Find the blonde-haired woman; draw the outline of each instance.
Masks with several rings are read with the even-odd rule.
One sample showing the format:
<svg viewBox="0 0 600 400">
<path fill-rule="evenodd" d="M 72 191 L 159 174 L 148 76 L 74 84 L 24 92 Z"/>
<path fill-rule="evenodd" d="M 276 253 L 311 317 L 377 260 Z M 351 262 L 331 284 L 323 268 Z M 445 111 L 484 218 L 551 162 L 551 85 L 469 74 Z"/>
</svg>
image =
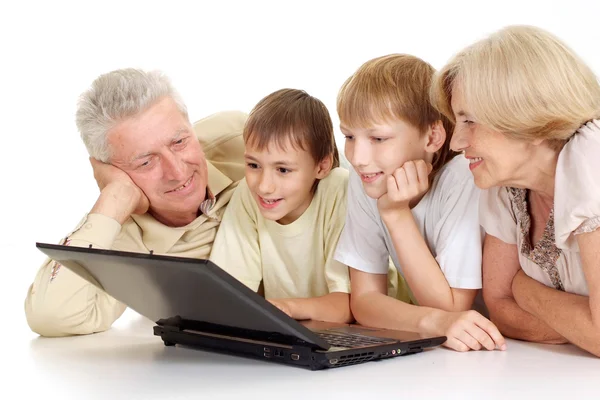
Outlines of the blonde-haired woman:
<svg viewBox="0 0 600 400">
<path fill-rule="evenodd" d="M 572 343 L 600 357 L 600 214 L 600 86 L 595 75 L 574 52 L 553 35 L 541 29 L 527 26 L 509 26 L 461 51 L 437 75 L 432 90 L 433 103 L 456 123 L 451 145 L 454 151 L 463 151 L 477 185 L 484 190 L 480 198 L 480 221 L 486 232 L 483 259 L 483 293 L 492 320 L 507 337 L 545 343 Z"/>
</svg>

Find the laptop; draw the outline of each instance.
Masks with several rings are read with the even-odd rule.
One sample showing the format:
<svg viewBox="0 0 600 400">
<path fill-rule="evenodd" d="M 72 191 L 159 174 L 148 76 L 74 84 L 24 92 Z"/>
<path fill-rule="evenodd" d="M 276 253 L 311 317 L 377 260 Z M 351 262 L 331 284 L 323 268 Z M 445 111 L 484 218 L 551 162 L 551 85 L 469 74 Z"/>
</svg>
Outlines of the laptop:
<svg viewBox="0 0 600 400">
<path fill-rule="evenodd" d="M 135 311 L 155 322 L 154 335 L 160 336 L 166 346 L 180 345 L 304 367 L 313 370 L 345 366 L 417 353 L 442 344 L 447 337 L 424 337 L 413 333 L 371 328 L 355 325 L 328 323 L 316 321 L 296 321 L 213 263 L 208 260 L 139 253 L 40 243 L 36 243 L 37 248 L 51 258 L 98 287 Z"/>
</svg>

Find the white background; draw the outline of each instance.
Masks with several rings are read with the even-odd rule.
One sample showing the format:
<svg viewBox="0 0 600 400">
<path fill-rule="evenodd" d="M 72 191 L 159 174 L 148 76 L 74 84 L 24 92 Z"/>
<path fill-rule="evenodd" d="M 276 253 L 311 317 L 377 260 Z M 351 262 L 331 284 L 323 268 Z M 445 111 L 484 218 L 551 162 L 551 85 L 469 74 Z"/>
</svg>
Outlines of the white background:
<svg viewBox="0 0 600 400">
<path fill-rule="evenodd" d="M 15 340 L 26 343 L 35 336 L 26 325 L 22 306 L 27 288 L 44 258 L 35 247 L 35 241 L 55 243 L 72 229 L 93 204 L 98 193 L 87 158 L 87 154 L 75 127 L 74 116 L 77 97 L 100 74 L 117 68 L 132 67 L 165 70 L 183 96 L 193 120 L 223 109 L 250 110 L 258 100 L 272 91 L 285 87 L 302 88 L 326 102 L 336 125 L 335 98 L 340 85 L 362 63 L 373 57 L 395 52 L 412 53 L 440 68 L 457 50 L 507 24 L 532 24 L 551 30 L 579 53 L 596 72 L 600 72 L 600 29 L 597 24 L 600 7 L 599 1 L 456 1 L 391 1 L 331 2 L 326 0 L 289 2 L 243 1 L 120 1 L 74 2 L 57 1 L 39 2 L 13 0 L 0 2 L 0 151 L 0 200 L 1 210 L 0 251 L 3 271 L 0 276 L 0 316 L 5 343 L 3 357 L 18 361 L 25 345 L 10 345 Z"/>
</svg>

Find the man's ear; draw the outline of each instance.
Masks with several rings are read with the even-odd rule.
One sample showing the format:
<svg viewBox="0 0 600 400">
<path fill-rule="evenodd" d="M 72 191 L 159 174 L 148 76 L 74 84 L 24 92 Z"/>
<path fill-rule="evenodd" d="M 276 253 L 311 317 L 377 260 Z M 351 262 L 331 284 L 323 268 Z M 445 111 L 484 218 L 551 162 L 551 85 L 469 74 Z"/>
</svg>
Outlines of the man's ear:
<svg viewBox="0 0 600 400">
<path fill-rule="evenodd" d="M 430 153 L 434 153 L 438 151 L 444 144 L 446 140 L 447 134 L 441 120 L 438 120 L 430 126 L 428 130 L 427 135 L 425 146 L 425 150 Z"/>
<path fill-rule="evenodd" d="M 331 153 L 318 163 L 317 168 L 317 174 L 316 178 L 318 179 L 322 179 L 328 176 L 328 175 L 331 171 L 333 164 L 333 156 Z"/>
</svg>

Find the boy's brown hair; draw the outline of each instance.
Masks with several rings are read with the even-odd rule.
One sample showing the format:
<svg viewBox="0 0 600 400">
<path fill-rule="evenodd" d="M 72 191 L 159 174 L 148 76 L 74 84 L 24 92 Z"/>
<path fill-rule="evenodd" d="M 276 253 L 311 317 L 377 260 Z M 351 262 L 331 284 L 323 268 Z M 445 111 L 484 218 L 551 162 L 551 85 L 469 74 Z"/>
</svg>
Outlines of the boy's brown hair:
<svg viewBox="0 0 600 400">
<path fill-rule="evenodd" d="M 281 148 L 289 143 L 298 148 L 309 152 L 317 164 L 328 156 L 332 155 L 332 169 L 340 165 L 338 150 L 335 141 L 332 120 L 326 107 L 321 101 L 302 90 L 292 89 L 281 89 L 263 98 L 252 110 L 244 127 L 243 136 L 245 143 L 250 142 L 261 150 L 267 148 L 272 142 Z"/>
<path fill-rule="evenodd" d="M 436 121 L 441 121 L 446 131 L 446 139 L 442 147 L 437 151 L 432 162 L 433 168 L 429 178 L 433 178 L 440 169 L 457 154 L 449 149 L 452 134 L 454 127 L 452 122 L 432 106 L 429 95 L 430 87 L 434 77 L 435 69 L 424 61 L 414 56 L 402 54 L 391 54 L 367 61 L 345 82 L 338 93 L 337 102 L 337 111 L 341 122 L 350 128 L 355 127 L 369 127 L 374 124 L 387 122 L 391 120 L 398 119 L 411 124 L 424 134 Z"/>
</svg>

